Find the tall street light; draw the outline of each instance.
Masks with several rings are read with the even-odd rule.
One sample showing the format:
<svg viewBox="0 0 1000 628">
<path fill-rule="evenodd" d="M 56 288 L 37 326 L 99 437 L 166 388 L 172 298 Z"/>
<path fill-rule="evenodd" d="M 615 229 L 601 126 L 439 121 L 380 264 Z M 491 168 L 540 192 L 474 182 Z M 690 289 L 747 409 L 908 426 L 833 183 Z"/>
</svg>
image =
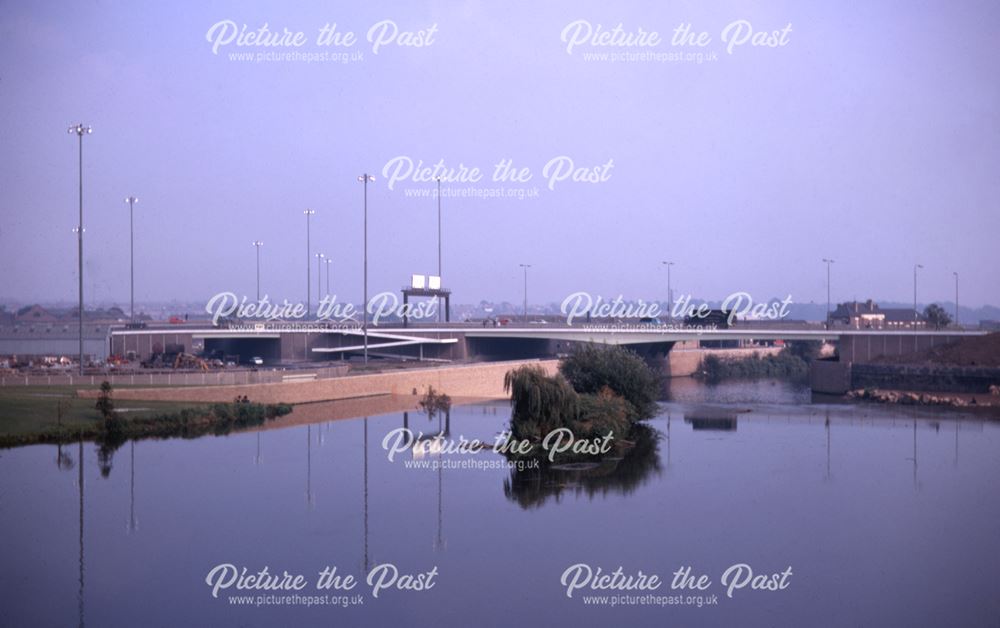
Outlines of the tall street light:
<svg viewBox="0 0 1000 628">
<path fill-rule="evenodd" d="M 442 278 L 442 225 L 441 202 L 441 177 L 436 177 L 437 187 L 437 205 L 438 219 L 437 223 L 438 233 L 438 277 Z M 438 319 L 441 320 L 442 313 L 441 302 L 441 297 L 438 297 Z"/>
<path fill-rule="evenodd" d="M 958 295 L 959 275 L 957 271 L 953 273 L 955 280 L 955 323 L 956 327 L 960 326 L 959 323 L 959 314 Z"/>
<path fill-rule="evenodd" d="M 831 265 L 836 262 L 832 259 L 824 258 L 821 260 L 826 263 L 827 271 L 827 291 L 826 326 L 829 328 L 831 312 Z"/>
<path fill-rule="evenodd" d="M 138 198 L 134 196 L 128 196 L 123 201 L 129 205 L 130 219 L 130 322 L 135 323 L 134 304 L 134 222 L 133 218 L 134 210 L 134 204 L 138 202 Z"/>
<path fill-rule="evenodd" d="M 317 260 L 317 294 L 318 308 L 319 304 L 322 300 L 321 296 L 322 292 L 322 267 L 326 256 L 322 253 L 317 253 L 315 256 Z"/>
<path fill-rule="evenodd" d="M 368 274 L 367 235 L 367 187 L 369 182 L 375 182 L 375 177 L 366 173 L 357 177 L 358 181 L 363 183 L 364 191 L 364 232 L 363 255 L 364 259 L 363 266 L 363 326 L 364 364 L 367 365 L 368 361 L 368 286 L 367 282 Z"/>
<path fill-rule="evenodd" d="M 326 269 L 326 296 L 330 296 L 331 292 L 330 291 L 330 275 L 331 271 L 330 266 L 333 261 L 331 257 L 327 257 L 325 261 Z"/>
<path fill-rule="evenodd" d="M 82 377 L 84 373 L 83 328 L 83 237 L 84 230 L 83 225 L 83 191 L 82 158 L 83 137 L 92 133 L 92 127 L 80 123 L 67 129 L 67 133 L 78 135 L 79 175 L 79 220 L 77 233 L 78 237 L 78 282 L 79 304 L 79 372 Z"/>
<path fill-rule="evenodd" d="M 306 310 L 307 318 L 311 311 L 311 253 L 310 248 L 311 244 L 310 229 L 310 217 L 315 214 L 315 211 L 311 209 L 307 209 L 302 212 L 306 216 L 307 230 L 307 308 Z"/>
<path fill-rule="evenodd" d="M 528 269 L 533 265 L 529 264 L 519 264 L 524 270 L 524 320 L 527 325 L 528 320 L 527 281 Z"/>
<path fill-rule="evenodd" d="M 920 264 L 915 264 L 913 268 L 913 279 L 914 299 L 913 303 L 914 311 L 914 327 L 915 329 L 918 320 L 917 305 L 917 270 L 925 268 Z"/>
<path fill-rule="evenodd" d="M 668 301 L 667 313 L 668 319 L 672 318 L 672 302 L 671 279 L 671 268 L 675 263 L 671 261 L 662 261 L 661 263 L 666 266 L 667 270 L 667 287 L 668 295 L 667 303 Z"/>
<path fill-rule="evenodd" d="M 251 243 L 256 248 L 256 298 L 259 303 L 260 300 L 260 247 L 263 246 L 263 242 L 258 240 Z"/>
</svg>

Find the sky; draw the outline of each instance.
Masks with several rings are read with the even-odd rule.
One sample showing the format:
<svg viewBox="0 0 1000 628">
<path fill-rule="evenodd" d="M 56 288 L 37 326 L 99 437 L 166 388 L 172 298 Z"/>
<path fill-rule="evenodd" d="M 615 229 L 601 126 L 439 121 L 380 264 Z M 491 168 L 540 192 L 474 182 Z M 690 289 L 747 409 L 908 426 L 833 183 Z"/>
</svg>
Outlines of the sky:
<svg viewBox="0 0 1000 628">
<path fill-rule="evenodd" d="M 920 263 L 919 300 L 951 301 L 958 271 L 963 305 L 999 304 L 1000 199 L 1000 4 L 988 1 L 763 2 L 519 2 L 247 3 L 241 2 L 0 2 L 0 249 L 4 257 L 0 299 L 73 302 L 77 297 L 78 139 L 65 130 L 77 121 L 93 126 L 83 145 L 86 301 L 129 301 L 129 213 L 123 198 L 134 194 L 136 301 L 199 300 L 224 291 L 254 297 L 256 274 L 253 240 L 261 240 L 261 290 L 273 299 L 306 300 L 306 208 L 311 208 L 311 250 L 332 257 L 331 289 L 341 301 L 361 301 L 365 171 L 376 177 L 367 189 L 369 294 L 397 290 L 414 274 L 437 274 L 437 202 L 433 177 L 442 174 L 442 279 L 457 303 L 522 299 L 522 264 L 529 264 L 530 301 L 557 302 L 577 290 L 607 298 L 664 299 L 667 260 L 671 260 L 673 291 L 717 300 L 740 290 L 760 300 L 826 301 L 826 258 L 833 258 L 832 299 L 912 300 L 914 264 Z M 266 24 L 269 30 L 298 45 L 255 45 L 229 29 L 255 32 Z M 525 181 L 493 180 L 505 159 Z M 320 45 L 321 28 L 335 23 L 336 42 Z M 445 171 L 408 173 L 419 162 Z M 685 23 L 691 36 L 679 43 L 672 40 Z"/>
</svg>

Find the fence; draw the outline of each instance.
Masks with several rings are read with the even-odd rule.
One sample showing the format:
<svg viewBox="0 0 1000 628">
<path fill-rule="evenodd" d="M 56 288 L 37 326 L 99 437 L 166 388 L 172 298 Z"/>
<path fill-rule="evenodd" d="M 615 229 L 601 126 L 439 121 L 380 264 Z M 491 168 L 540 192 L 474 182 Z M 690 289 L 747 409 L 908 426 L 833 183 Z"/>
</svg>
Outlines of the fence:
<svg viewBox="0 0 1000 628">
<path fill-rule="evenodd" d="M 247 370 L 196 372 L 138 373 L 80 375 L 72 374 L 44 375 L 8 375 L 0 376 L 0 387 L 25 386 L 96 386 L 107 380 L 114 386 L 175 386 L 238 385 L 272 383 L 312 378 L 321 379 L 345 376 L 350 369 L 347 365 L 312 369 L 274 370 Z"/>
</svg>

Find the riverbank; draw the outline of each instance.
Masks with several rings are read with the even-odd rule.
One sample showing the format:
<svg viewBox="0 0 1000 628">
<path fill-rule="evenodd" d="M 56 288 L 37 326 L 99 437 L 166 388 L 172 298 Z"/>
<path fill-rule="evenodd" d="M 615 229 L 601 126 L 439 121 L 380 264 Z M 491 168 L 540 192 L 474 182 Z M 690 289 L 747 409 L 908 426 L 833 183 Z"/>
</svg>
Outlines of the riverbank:
<svg viewBox="0 0 1000 628">
<path fill-rule="evenodd" d="M 51 423 L 38 422 L 22 423 L 16 426 L 3 422 L 3 431 L 0 435 L 0 449 L 35 444 L 65 444 L 88 439 L 115 447 L 128 440 L 175 437 L 192 438 L 210 434 L 218 435 L 260 425 L 291 412 L 292 406 L 285 404 L 259 404 L 244 402 L 231 402 L 201 406 L 187 407 L 177 410 L 130 415 L 120 410 L 111 410 L 103 417 L 92 404 L 88 415 L 77 415 L 65 422 Z"/>
<path fill-rule="evenodd" d="M 225 402 L 245 395 L 251 402 L 300 404 L 384 395 L 424 395 L 431 387 L 454 398 L 460 397 L 490 399 L 509 398 L 503 387 L 505 373 L 524 365 L 536 365 L 553 375 L 558 369 L 559 360 L 524 360 L 456 365 L 347 376 L 320 380 L 273 383 L 252 385 L 194 386 L 163 388 L 128 388 L 116 390 L 116 399 L 208 403 Z M 99 392 L 91 388 L 78 391 L 79 396 L 96 399 Z"/>
<path fill-rule="evenodd" d="M 871 400 L 886 403 L 911 403 L 909 393 L 944 395 L 972 403 L 972 399 L 981 404 L 990 397 L 991 387 L 1000 386 L 1000 334 L 989 335 L 964 339 L 954 342 L 899 356 L 882 356 L 871 362 L 843 362 L 836 360 L 821 360 L 812 362 L 810 373 L 810 384 L 813 392 L 848 395 L 855 399 L 868 399 L 856 391 L 876 390 L 896 393 Z"/>
<path fill-rule="evenodd" d="M 965 408 L 991 408 L 1000 410 L 1000 389 L 993 388 L 999 391 L 986 394 L 962 393 L 940 394 L 934 394 L 926 392 L 901 390 L 890 390 L 874 388 L 856 389 L 848 392 L 846 396 L 850 400 L 869 401 L 886 404 L 926 406 L 943 406 Z"/>
<path fill-rule="evenodd" d="M 12 388 L 0 388 L 0 439 L 16 435 L 25 435 L 64 429 L 74 433 L 88 429 L 101 416 L 95 407 L 95 399 L 78 397 L 76 387 L 62 386 L 31 386 Z M 116 397 L 116 409 L 123 417 L 145 417 L 205 407 L 201 404 L 172 401 L 119 401 Z M 116 396 L 120 389 L 115 389 Z"/>
</svg>

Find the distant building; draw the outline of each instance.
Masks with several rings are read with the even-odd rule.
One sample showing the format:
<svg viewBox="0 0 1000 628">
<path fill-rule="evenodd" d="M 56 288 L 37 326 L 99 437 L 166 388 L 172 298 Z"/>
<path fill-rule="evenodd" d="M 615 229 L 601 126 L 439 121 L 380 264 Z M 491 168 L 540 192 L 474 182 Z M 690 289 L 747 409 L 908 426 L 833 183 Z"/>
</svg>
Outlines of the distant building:
<svg viewBox="0 0 1000 628">
<path fill-rule="evenodd" d="M 0 325 L 0 356 L 15 356 L 21 358 L 45 361 L 45 358 L 57 359 L 63 356 L 74 358 L 79 354 L 79 329 L 76 323 L 63 322 L 54 324 L 50 323 L 21 324 L 10 326 Z M 88 322 L 83 327 L 83 348 L 86 360 L 102 360 L 107 358 L 109 349 L 110 325 Z"/>
<path fill-rule="evenodd" d="M 53 323 L 59 321 L 59 317 L 51 313 L 36 303 L 35 305 L 26 306 L 19 309 L 15 315 L 15 322 L 20 323 Z"/>
<path fill-rule="evenodd" d="M 859 329 L 922 329 L 927 327 L 927 321 L 925 315 L 908 308 L 881 308 L 870 299 L 864 302 L 855 301 L 838 304 L 837 308 L 830 314 L 830 322 L 832 326 Z"/>
</svg>

